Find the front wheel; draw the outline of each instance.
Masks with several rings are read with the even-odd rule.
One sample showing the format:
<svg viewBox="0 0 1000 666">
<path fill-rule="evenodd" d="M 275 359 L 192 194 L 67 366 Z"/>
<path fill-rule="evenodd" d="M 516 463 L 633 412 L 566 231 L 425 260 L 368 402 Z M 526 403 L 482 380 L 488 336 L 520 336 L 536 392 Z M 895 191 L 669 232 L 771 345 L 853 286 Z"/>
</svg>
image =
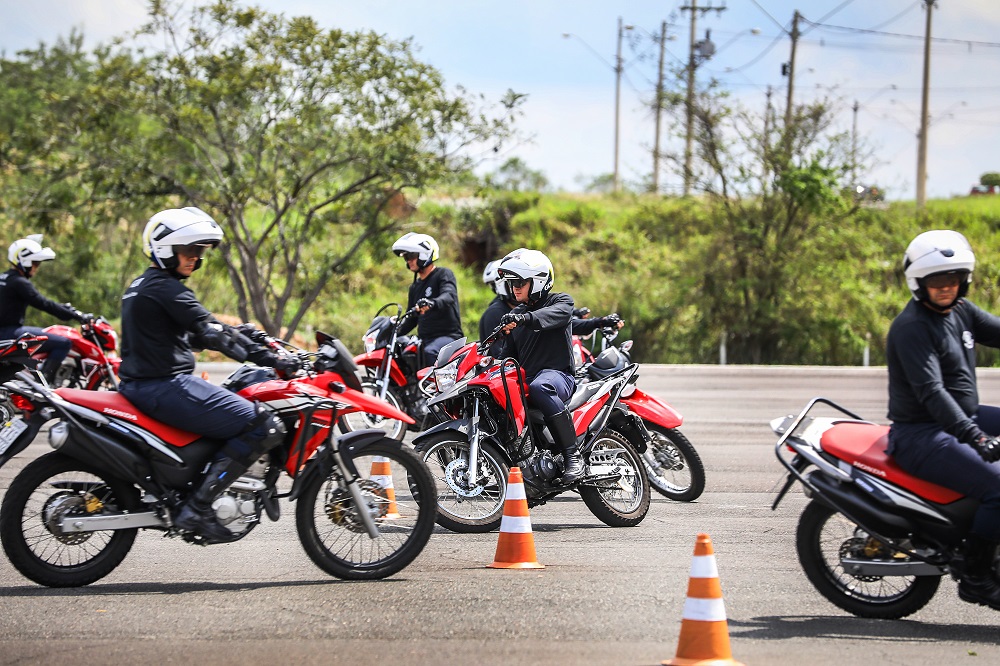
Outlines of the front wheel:
<svg viewBox="0 0 1000 666">
<path fill-rule="evenodd" d="M 932 598 L 939 587 L 941 576 L 856 576 L 847 572 L 841 562 L 842 558 L 896 560 L 904 554 L 893 551 L 863 531 L 860 527 L 829 507 L 813 500 L 807 505 L 800 518 L 797 530 L 796 545 L 801 566 L 812 584 L 826 599 L 842 609 L 859 617 L 883 619 L 899 619 L 912 614 L 924 607 Z"/>
<path fill-rule="evenodd" d="M 105 577 L 122 562 L 134 543 L 138 529 L 129 529 L 74 533 L 63 532 L 59 527 L 77 516 L 96 516 L 106 513 L 118 514 L 124 510 L 135 510 L 139 504 L 137 491 L 132 485 L 109 475 L 101 470 L 53 451 L 37 459 L 24 468 L 12 482 L 0 508 L 0 539 L 10 561 L 24 576 L 37 583 L 51 587 L 73 587 L 86 585 Z"/>
<path fill-rule="evenodd" d="M 296 523 L 301 543 L 311 560 L 327 573 L 343 579 L 381 579 L 399 572 L 417 557 L 426 545 L 433 530 L 436 501 L 434 482 L 425 465 L 415 453 L 388 439 L 383 439 L 363 448 L 353 459 L 359 475 L 358 483 L 365 500 L 364 511 L 368 511 L 378 527 L 379 536 L 373 540 L 368 534 L 342 473 L 335 467 L 327 477 L 316 476 L 308 482 L 297 502 Z"/>
<path fill-rule="evenodd" d="M 437 523 L 450 531 L 462 533 L 485 533 L 496 529 L 501 525 L 509 467 L 505 459 L 492 444 L 480 441 L 475 480 L 469 476 L 470 445 L 465 436 L 455 431 L 445 431 L 431 437 L 420 446 L 420 453 L 435 479 L 438 495 Z"/>
<path fill-rule="evenodd" d="M 378 415 L 361 412 L 353 412 L 342 416 L 339 420 L 340 432 L 347 433 L 365 429 L 373 429 L 381 431 L 388 437 L 401 442 L 405 434 L 407 424 L 399 420 Z M 385 401 L 398 410 L 406 412 L 399 397 L 399 392 L 395 386 L 389 386 L 386 392 Z M 381 388 L 371 379 L 366 379 L 362 381 L 362 392 L 372 396 L 378 396 Z"/>
<path fill-rule="evenodd" d="M 651 487 L 666 498 L 676 501 L 687 502 L 695 501 L 703 492 L 705 485 L 705 470 L 699 455 L 688 439 L 677 428 L 668 428 L 643 420 L 652 437 L 647 453 L 643 454 L 643 462 Z"/>
<path fill-rule="evenodd" d="M 593 447 L 587 456 L 586 476 L 579 486 L 580 495 L 594 516 L 611 527 L 629 527 L 637 525 L 642 521 L 648 511 L 650 503 L 650 488 L 641 457 L 632 445 L 619 433 L 606 429 L 596 440 Z M 586 480 L 590 476 L 597 477 L 592 481 Z"/>
</svg>

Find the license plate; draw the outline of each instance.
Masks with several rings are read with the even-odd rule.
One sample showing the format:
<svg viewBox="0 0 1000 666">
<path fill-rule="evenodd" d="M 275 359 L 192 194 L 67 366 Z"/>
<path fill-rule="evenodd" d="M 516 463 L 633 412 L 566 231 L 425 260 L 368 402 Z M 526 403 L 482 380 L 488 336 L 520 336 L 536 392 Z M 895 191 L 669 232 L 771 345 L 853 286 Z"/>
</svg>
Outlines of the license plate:
<svg viewBox="0 0 1000 666">
<path fill-rule="evenodd" d="M 0 454 L 3 454 L 15 441 L 20 434 L 27 429 L 28 425 L 21 417 L 17 417 L 0 427 Z"/>
</svg>

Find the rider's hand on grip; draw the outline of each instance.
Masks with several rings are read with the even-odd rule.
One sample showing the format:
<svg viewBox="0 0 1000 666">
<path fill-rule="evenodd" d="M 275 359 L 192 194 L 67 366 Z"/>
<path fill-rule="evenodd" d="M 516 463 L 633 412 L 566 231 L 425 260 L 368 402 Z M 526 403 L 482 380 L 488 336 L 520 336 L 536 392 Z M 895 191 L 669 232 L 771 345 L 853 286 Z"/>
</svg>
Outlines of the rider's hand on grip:
<svg viewBox="0 0 1000 666">
<path fill-rule="evenodd" d="M 278 357 L 274 365 L 275 370 L 282 376 L 292 376 L 302 368 L 302 362 L 297 356 L 283 356 Z"/>
<path fill-rule="evenodd" d="M 517 313 L 512 312 L 510 313 L 504 314 L 499 323 L 503 326 L 511 324 L 520 325 L 531 321 L 531 317 L 530 313 Z"/>
<path fill-rule="evenodd" d="M 1000 460 L 1000 439 L 995 437 L 983 436 L 973 446 L 982 459 L 988 462 L 995 462 Z"/>
<path fill-rule="evenodd" d="M 621 317 L 616 313 L 613 313 L 601 318 L 602 323 L 602 327 L 611 328 L 619 327 L 618 326 L 622 321 Z"/>
<path fill-rule="evenodd" d="M 415 307 L 422 309 L 424 308 L 429 309 L 433 309 L 435 305 L 433 301 L 427 298 L 421 298 L 416 302 Z"/>
</svg>

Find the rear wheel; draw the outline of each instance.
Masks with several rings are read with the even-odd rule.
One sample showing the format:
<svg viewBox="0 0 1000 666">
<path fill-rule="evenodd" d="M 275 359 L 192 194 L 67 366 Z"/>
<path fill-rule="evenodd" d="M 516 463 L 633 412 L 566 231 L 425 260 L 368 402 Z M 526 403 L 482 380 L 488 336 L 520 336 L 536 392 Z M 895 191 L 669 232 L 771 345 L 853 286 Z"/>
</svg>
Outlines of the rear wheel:
<svg viewBox="0 0 1000 666">
<path fill-rule="evenodd" d="M 587 457 L 586 475 L 598 475 L 598 480 L 589 483 L 585 477 L 579 486 L 580 495 L 595 517 L 611 527 L 631 527 L 639 524 L 647 514 L 650 503 L 650 488 L 641 457 L 632 445 L 621 434 L 607 429 L 599 436 Z M 612 477 L 603 480 L 599 477 Z"/>
<path fill-rule="evenodd" d="M 487 442 L 480 442 L 477 464 L 477 479 L 469 479 L 469 441 L 457 431 L 445 431 L 431 437 L 420 446 L 420 453 L 435 480 L 438 497 L 437 523 L 448 530 L 463 533 L 485 533 L 498 528 L 502 520 L 504 501 L 509 468 L 504 458 L 493 445 Z"/>
<path fill-rule="evenodd" d="M 364 501 L 363 508 L 375 521 L 379 534 L 374 540 L 369 536 L 350 490 L 336 467 L 327 477 L 316 476 L 308 482 L 297 502 L 296 525 L 303 548 L 315 564 L 328 573 L 343 579 L 380 579 L 397 573 L 415 559 L 425 547 L 433 530 L 436 501 L 434 483 L 425 465 L 415 453 L 388 439 L 383 439 L 362 449 L 353 459 L 360 477 L 358 481 Z"/>
<path fill-rule="evenodd" d="M 643 463 L 652 488 L 665 497 L 675 501 L 689 502 L 698 498 L 705 489 L 705 470 L 699 455 L 687 438 L 677 428 L 665 428 L 647 421 L 643 421 L 652 436 L 649 448 L 643 456 Z"/>
<path fill-rule="evenodd" d="M 381 431 L 388 437 L 401 442 L 405 434 L 407 424 L 399 420 L 385 417 L 380 415 L 358 412 L 354 412 L 342 416 L 339 420 L 340 430 L 345 433 L 366 429 L 375 429 Z M 402 406 L 403 402 L 399 396 L 399 390 L 394 386 L 388 386 L 384 400 L 400 411 L 406 411 Z M 362 389 L 367 395 L 378 396 L 380 392 L 379 386 L 371 379 L 364 379 L 362 383 Z"/>
<path fill-rule="evenodd" d="M 860 527 L 829 507 L 813 500 L 803 511 L 797 528 L 796 545 L 801 566 L 812 584 L 825 598 L 840 608 L 860 617 L 884 619 L 898 619 L 912 614 L 924 607 L 933 597 L 939 586 L 942 576 L 856 576 L 846 571 L 841 558 L 894 560 L 903 554 L 893 551 L 863 531 Z"/>
<path fill-rule="evenodd" d="M 138 529 L 112 530 L 94 532 L 66 533 L 59 528 L 75 516 L 96 516 L 106 513 L 117 514 L 124 510 L 134 510 L 139 506 L 138 494 L 134 486 L 86 464 L 54 452 L 40 457 L 24 468 L 12 482 L 0 508 L 0 539 L 10 561 L 24 576 L 37 583 L 51 587 L 75 587 L 89 584 L 104 577 L 121 563 L 133 545 Z"/>
</svg>

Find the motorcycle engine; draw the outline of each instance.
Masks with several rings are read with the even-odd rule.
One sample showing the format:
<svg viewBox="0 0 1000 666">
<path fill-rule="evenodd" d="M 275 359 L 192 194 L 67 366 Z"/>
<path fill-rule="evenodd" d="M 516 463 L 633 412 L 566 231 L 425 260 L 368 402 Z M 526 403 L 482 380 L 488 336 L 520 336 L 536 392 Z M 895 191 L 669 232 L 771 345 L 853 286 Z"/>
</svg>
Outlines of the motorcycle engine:
<svg viewBox="0 0 1000 666">
<path fill-rule="evenodd" d="M 547 484 L 562 475 L 562 467 L 551 452 L 547 451 L 542 451 L 541 453 L 537 453 L 524 462 L 523 468 L 524 474 L 540 484 Z"/>
<path fill-rule="evenodd" d="M 219 523 L 225 526 L 236 535 L 241 535 L 260 521 L 260 505 L 257 493 L 265 489 L 263 479 L 269 465 L 269 456 L 264 454 L 235 482 L 213 502 L 212 507 Z"/>
</svg>

